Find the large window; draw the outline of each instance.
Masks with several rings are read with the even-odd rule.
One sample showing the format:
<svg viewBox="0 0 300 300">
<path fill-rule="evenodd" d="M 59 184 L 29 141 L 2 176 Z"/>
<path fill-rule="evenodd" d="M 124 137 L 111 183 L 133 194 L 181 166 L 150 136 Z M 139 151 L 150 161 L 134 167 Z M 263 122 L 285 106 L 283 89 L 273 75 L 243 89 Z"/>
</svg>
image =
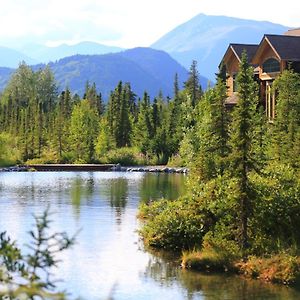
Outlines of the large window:
<svg viewBox="0 0 300 300">
<path fill-rule="evenodd" d="M 268 73 L 276 72 L 280 72 L 280 66 L 279 62 L 275 59 L 273 58 L 269 58 L 271 59 L 267 59 L 263 64 L 263 72 Z"/>
</svg>

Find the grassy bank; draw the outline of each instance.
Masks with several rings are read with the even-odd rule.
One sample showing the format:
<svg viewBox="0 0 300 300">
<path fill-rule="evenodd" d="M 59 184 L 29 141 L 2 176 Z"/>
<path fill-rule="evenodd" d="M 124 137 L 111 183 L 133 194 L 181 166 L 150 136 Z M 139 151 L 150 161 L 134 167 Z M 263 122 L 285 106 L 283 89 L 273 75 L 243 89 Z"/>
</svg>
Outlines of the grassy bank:
<svg viewBox="0 0 300 300">
<path fill-rule="evenodd" d="M 198 251 L 184 252 L 182 256 L 182 267 L 186 269 L 190 269 L 205 272 L 230 272 L 261 280 L 267 282 L 289 285 L 294 285 L 300 283 L 300 257 L 286 253 L 282 253 L 266 257 L 249 256 L 245 259 L 235 258 L 231 256 L 225 251 L 204 250 L 202 251 Z"/>
</svg>

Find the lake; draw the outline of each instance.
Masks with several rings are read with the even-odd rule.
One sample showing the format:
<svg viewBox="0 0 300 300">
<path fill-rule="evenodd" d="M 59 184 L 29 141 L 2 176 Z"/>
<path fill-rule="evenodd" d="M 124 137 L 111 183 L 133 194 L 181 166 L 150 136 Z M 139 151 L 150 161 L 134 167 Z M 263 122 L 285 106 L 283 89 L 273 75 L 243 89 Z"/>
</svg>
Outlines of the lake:
<svg viewBox="0 0 300 300">
<path fill-rule="evenodd" d="M 64 280 L 57 285 L 68 291 L 72 300 L 77 298 L 89 300 L 112 299 L 118 300 L 129 299 L 192 299 L 214 300 L 235 299 L 280 299 L 289 300 L 300 299 L 300 292 L 291 288 L 263 283 L 256 280 L 247 280 L 237 276 L 206 274 L 182 270 L 177 259 L 165 253 L 145 250 L 137 232 L 140 225 L 136 217 L 140 202 L 154 201 L 163 197 L 174 199 L 184 192 L 185 174 L 169 174 L 102 172 L 42 172 L 10 173 L 0 173 L 0 232 L 5 230 L 22 246 L 30 240 L 27 232 L 31 229 L 34 222 L 32 214 L 40 214 L 50 205 L 53 223 L 51 229 L 55 231 L 66 231 L 71 235 L 80 230 L 76 245 L 58 257 L 63 260 L 55 272 L 55 277 Z"/>
</svg>

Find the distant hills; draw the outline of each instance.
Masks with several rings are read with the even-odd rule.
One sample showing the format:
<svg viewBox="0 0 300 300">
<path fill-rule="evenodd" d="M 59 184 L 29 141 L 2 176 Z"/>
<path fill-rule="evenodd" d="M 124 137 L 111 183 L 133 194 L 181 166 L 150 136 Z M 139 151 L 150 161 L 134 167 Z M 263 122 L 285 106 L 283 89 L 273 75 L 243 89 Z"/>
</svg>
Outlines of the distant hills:
<svg viewBox="0 0 300 300">
<path fill-rule="evenodd" d="M 101 55 L 76 55 L 64 58 L 57 61 L 49 63 L 49 65 L 53 71 L 56 79 L 60 88 L 63 89 L 68 86 L 72 91 L 82 96 L 84 92 L 85 85 L 88 80 L 91 83 L 95 82 L 98 89 L 106 100 L 111 92 L 116 86 L 119 81 L 130 82 L 133 90 L 138 96 L 142 96 L 145 90 L 153 97 L 159 94 L 160 89 L 165 96 L 173 97 L 173 88 L 175 73 L 177 73 L 181 84 L 187 79 L 188 74 L 187 70 L 183 67 L 168 54 L 163 51 L 146 48 L 136 48 L 125 51 Z M 11 69 L 4 68 L 0 68 L 0 89 L 3 89 L 12 71 Z M 201 83 L 205 88 L 208 80 L 201 76 Z M 40 64 L 32 67 L 37 69 L 45 65 Z"/>
<path fill-rule="evenodd" d="M 264 34 L 282 34 L 290 28 L 265 21 L 257 21 L 221 16 L 211 16 L 200 14 L 182 24 L 163 36 L 157 41 L 151 45 L 152 48 L 166 51 L 175 59 L 188 69 L 191 64 L 192 60 L 197 60 L 200 74 L 212 80 L 216 79 L 214 74 L 217 70 L 218 65 L 222 58 L 227 48 L 229 43 L 259 43 Z"/>
<path fill-rule="evenodd" d="M 12 49 L 5 47 L 0 46 L 0 66 L 12 68 L 16 68 L 19 64 L 20 62 L 25 61 L 29 64 L 35 64 L 39 62 L 38 60 L 35 60 L 21 52 L 14 49 Z"/>
<path fill-rule="evenodd" d="M 60 88 L 64 89 L 68 85 L 73 91 L 82 95 L 86 81 L 95 82 L 98 88 L 102 92 L 104 97 L 108 96 L 110 92 L 120 80 L 131 83 L 133 89 L 140 97 L 146 89 L 153 96 L 157 95 L 158 91 L 162 90 L 165 95 L 172 95 L 174 76 L 177 72 L 181 83 L 187 79 L 187 72 L 193 60 L 197 60 L 199 72 L 202 76 L 200 80 L 202 87 L 206 88 L 208 80 L 214 82 L 218 66 L 227 48 L 229 43 L 259 43 L 264 34 L 281 34 L 290 29 L 285 26 L 264 21 L 257 21 L 221 16 L 211 16 L 200 14 L 190 20 L 178 26 L 151 45 L 152 48 L 137 48 L 126 50 L 116 47 L 108 46 L 93 42 L 83 42 L 73 45 L 64 44 L 56 47 L 51 47 L 35 44 L 21 46 L 17 49 L 11 49 L 0 46 L 0 66 L 7 67 L 0 68 L 0 91 L 5 86 L 12 71 L 8 68 L 16 68 L 21 60 L 37 68 L 42 66 L 37 64 L 51 61 L 50 65 L 54 72 Z"/>
<path fill-rule="evenodd" d="M 29 57 L 33 58 L 36 61 L 40 63 L 47 63 L 51 61 L 55 61 L 66 57 L 78 54 L 85 55 L 95 55 L 111 53 L 119 52 L 125 49 L 118 47 L 108 46 L 94 42 L 90 42 L 86 41 L 72 45 L 62 44 L 58 46 L 54 47 L 49 47 L 42 45 L 36 44 L 32 44 L 23 46 L 17 49 Z"/>
</svg>

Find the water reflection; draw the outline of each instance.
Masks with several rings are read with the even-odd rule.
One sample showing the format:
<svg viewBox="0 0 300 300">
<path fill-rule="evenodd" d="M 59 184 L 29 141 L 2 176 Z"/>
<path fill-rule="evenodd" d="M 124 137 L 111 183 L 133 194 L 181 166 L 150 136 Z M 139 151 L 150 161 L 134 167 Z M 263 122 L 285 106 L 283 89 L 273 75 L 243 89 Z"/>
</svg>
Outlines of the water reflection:
<svg viewBox="0 0 300 300">
<path fill-rule="evenodd" d="M 156 174 L 147 174 L 143 178 L 141 184 L 140 193 L 140 197 L 141 201 L 147 203 L 150 201 L 165 198 L 173 200 L 179 197 L 179 195 L 183 194 L 185 190 L 185 176 L 181 174 L 163 174 L 160 173 Z"/>
<path fill-rule="evenodd" d="M 175 282 L 179 283 L 185 291 L 185 299 L 192 300 L 198 299 L 209 300 L 230 300 L 234 299 L 245 300 L 294 300 L 299 299 L 299 292 L 295 289 L 279 285 L 275 285 L 252 279 L 245 278 L 237 275 L 207 273 L 203 273 L 180 269 L 178 258 L 168 255 L 162 252 L 153 252 L 149 260 L 145 272 L 143 275 L 165 286 L 172 286 Z"/>
<path fill-rule="evenodd" d="M 85 172 L 37 173 L 0 173 L 0 230 L 6 230 L 22 245 L 28 242 L 26 234 L 33 224 L 32 213 L 41 213 L 49 203 L 54 211 L 52 227 L 56 231 L 66 230 L 70 235 L 82 228 L 75 247 L 61 257 L 62 261 L 59 269 L 55 270 L 57 278 L 63 278 L 62 288 L 68 291 L 76 298 L 91 300 L 107 299 L 108 295 L 113 295 L 114 300 L 135 299 L 209 300 L 226 299 L 280 299 L 291 300 L 300 299 L 300 293 L 294 290 L 272 285 L 265 285 L 257 281 L 244 280 L 239 278 L 195 273 L 181 270 L 179 260 L 163 252 L 152 252 L 144 250 L 137 234 L 138 224 L 136 217 L 139 201 L 154 201 L 162 197 L 175 200 L 184 190 L 185 176 L 178 174 L 122 173 Z"/>
</svg>

